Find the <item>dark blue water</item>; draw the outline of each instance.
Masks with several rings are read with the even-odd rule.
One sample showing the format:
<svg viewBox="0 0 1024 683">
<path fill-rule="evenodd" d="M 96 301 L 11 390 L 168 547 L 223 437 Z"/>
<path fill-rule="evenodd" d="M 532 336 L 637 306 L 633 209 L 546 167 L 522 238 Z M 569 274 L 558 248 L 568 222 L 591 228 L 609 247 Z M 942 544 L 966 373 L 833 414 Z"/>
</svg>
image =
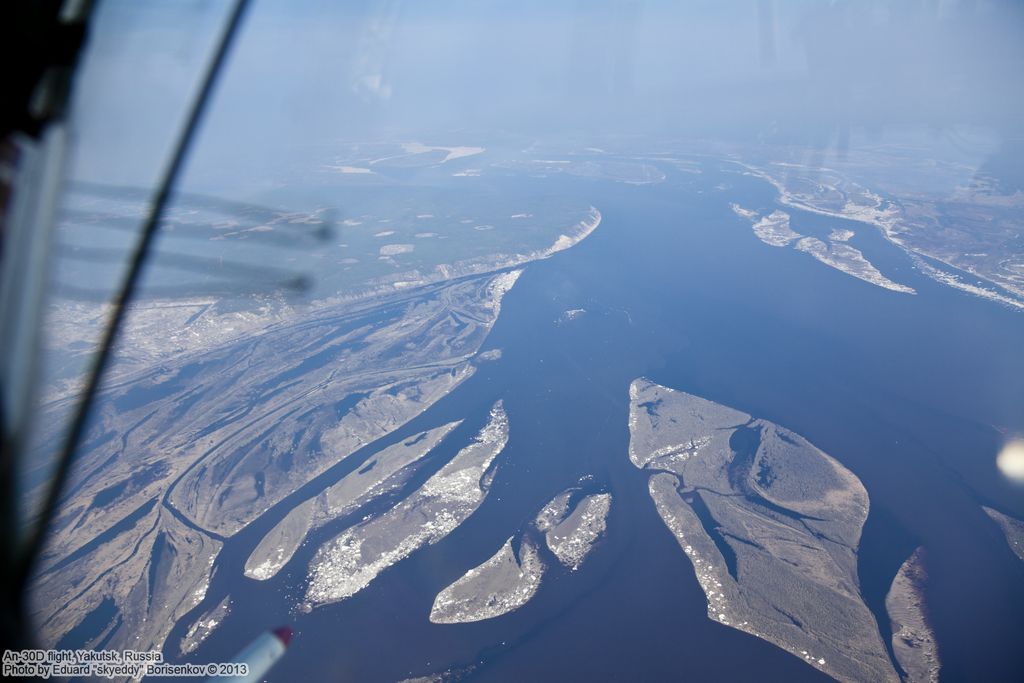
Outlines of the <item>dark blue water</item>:
<svg viewBox="0 0 1024 683">
<path fill-rule="evenodd" d="M 897 569 L 918 544 L 928 547 L 930 581 L 927 595 L 941 651 L 944 680 L 1019 680 L 1024 660 L 1024 568 L 979 506 L 984 503 L 1024 518 L 1024 495 L 1001 480 L 993 464 L 1005 430 L 1024 432 L 1024 316 L 933 283 L 914 270 L 909 259 L 867 226 L 856 224 L 853 244 L 888 277 L 917 288 L 917 296 L 889 292 L 830 269 L 803 253 L 765 246 L 727 204 L 772 207 L 776 198 L 772 187 L 710 162 L 703 175 L 640 188 L 596 181 L 516 181 L 516 191 L 567 194 L 596 205 L 605 217 L 599 229 L 575 248 L 529 267 L 509 295 L 485 348 L 502 348 L 502 360 L 481 365 L 475 377 L 387 440 L 392 442 L 452 419 L 467 418 L 432 458 L 436 468 L 482 425 L 492 401 L 504 399 L 512 432 L 490 494 L 476 514 L 443 541 L 414 554 L 347 601 L 298 616 L 290 609 L 302 597 L 307 562 L 320 544 L 352 519 L 318 530 L 279 576 L 264 584 L 243 579 L 241 569 L 250 551 L 272 525 L 322 481 L 297 493 L 225 544 L 207 599 L 190 618 L 232 594 L 233 614 L 189 660 L 225 660 L 263 629 L 293 621 L 297 632 L 288 654 L 272 673 L 271 680 L 392 680 L 449 669 L 467 670 L 471 680 L 825 680 L 823 675 L 770 644 L 710 621 L 690 563 L 660 520 L 647 493 L 646 476 L 628 462 L 627 388 L 638 375 L 705 397 L 792 429 L 841 461 L 861 478 L 872 500 L 858 561 L 862 591 L 888 640 L 884 595 Z M 578 572 L 549 571 L 535 599 L 513 614 L 477 624 L 432 625 L 426 620 L 436 592 L 490 556 L 554 495 L 588 474 L 614 495 L 607 538 Z M 794 211 L 795 229 L 845 227 L 844 222 Z M 554 324 L 565 309 L 588 311 L 569 324 Z M 189 619 L 185 619 L 168 640 L 170 657 Z M 723 179 L 734 186 L 727 194 L 711 189 Z"/>
</svg>

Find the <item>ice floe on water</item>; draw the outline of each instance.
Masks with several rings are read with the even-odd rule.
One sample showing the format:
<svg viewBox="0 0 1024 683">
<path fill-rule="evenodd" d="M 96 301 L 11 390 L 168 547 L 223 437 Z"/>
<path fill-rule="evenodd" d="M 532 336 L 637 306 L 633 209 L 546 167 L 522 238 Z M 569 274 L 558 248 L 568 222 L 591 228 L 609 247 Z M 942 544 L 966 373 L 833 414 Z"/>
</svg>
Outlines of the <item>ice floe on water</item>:
<svg viewBox="0 0 1024 683">
<path fill-rule="evenodd" d="M 380 256 L 392 256 L 414 252 L 415 246 L 411 244 L 388 244 L 380 247 L 379 252 Z"/>
<path fill-rule="evenodd" d="M 342 600 L 362 590 L 383 571 L 423 546 L 438 542 L 468 518 L 480 505 L 489 491 L 493 475 L 491 464 L 508 442 L 508 420 L 500 400 L 492 407 L 488 422 L 474 440 L 406 499 L 380 516 L 372 517 L 349 528 L 320 548 L 311 562 L 306 598 L 308 607 Z"/>
<path fill-rule="evenodd" d="M 440 592 L 434 601 L 430 615 L 430 621 L 436 623 L 468 623 L 496 617 L 517 609 L 525 604 L 533 597 L 540 585 L 544 567 L 537 548 L 529 537 L 522 538 L 517 554 L 513 546 L 513 538 L 510 537 L 496 554 L 479 566 L 469 570 L 460 578 Z"/>
<path fill-rule="evenodd" d="M 741 217 L 754 221 L 758 220 L 758 212 L 753 210 L 747 209 L 736 203 L 731 203 L 730 206 L 734 213 Z"/>
<path fill-rule="evenodd" d="M 342 165 L 329 165 L 325 168 L 336 171 L 343 174 L 375 174 L 370 168 Z"/>
<path fill-rule="evenodd" d="M 576 320 L 585 315 L 587 311 L 581 308 L 574 309 L 568 309 L 562 312 L 556 322 L 559 325 L 565 324 Z"/>
</svg>

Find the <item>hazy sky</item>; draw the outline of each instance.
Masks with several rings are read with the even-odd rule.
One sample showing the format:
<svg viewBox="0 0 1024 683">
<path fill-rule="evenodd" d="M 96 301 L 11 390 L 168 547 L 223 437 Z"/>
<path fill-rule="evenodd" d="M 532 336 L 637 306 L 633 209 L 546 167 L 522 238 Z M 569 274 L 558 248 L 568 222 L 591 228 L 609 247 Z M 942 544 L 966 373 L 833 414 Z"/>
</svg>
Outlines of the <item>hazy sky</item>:
<svg viewBox="0 0 1024 683">
<path fill-rule="evenodd" d="M 415 138 L 480 142 L 500 131 L 554 138 L 564 134 L 603 135 L 714 136 L 824 144 L 853 130 L 874 131 L 905 125 L 939 128 L 966 124 L 991 128 L 1005 138 L 1019 136 L 1024 64 L 1024 13 L 1017 2 L 920 1 L 912 2 L 744 0 L 697 2 L 626 0 L 498 0 L 329 2 L 325 0 L 255 0 L 194 155 L 194 171 L 230 163 L 244 168 L 336 139 Z M 107 0 L 100 2 L 76 95 L 77 160 L 74 176 L 145 185 L 156 173 L 226 12 L 226 2 Z"/>
</svg>

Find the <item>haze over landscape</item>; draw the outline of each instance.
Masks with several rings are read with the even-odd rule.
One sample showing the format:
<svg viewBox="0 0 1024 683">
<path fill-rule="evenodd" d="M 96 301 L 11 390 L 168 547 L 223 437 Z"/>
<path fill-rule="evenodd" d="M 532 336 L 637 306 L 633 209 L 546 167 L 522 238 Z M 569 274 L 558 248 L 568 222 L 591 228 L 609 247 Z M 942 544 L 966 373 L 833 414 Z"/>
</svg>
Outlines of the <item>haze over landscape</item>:
<svg viewBox="0 0 1024 683">
<path fill-rule="evenodd" d="M 1024 11 L 1014 2 L 448 2 L 263 2 L 252 5 L 173 200 L 96 407 L 30 598 L 43 647 L 160 650 L 168 661 L 224 662 L 260 632 L 290 622 L 297 635 L 268 680 L 667 680 L 1014 681 L 1024 672 L 1024 486 L 996 456 L 1024 435 L 1024 92 Z M 109 296 L 228 5 L 224 3 L 100 3 L 73 104 L 75 139 L 58 231 L 42 405 L 23 506 L 35 504 L 109 307 Z"/>
</svg>

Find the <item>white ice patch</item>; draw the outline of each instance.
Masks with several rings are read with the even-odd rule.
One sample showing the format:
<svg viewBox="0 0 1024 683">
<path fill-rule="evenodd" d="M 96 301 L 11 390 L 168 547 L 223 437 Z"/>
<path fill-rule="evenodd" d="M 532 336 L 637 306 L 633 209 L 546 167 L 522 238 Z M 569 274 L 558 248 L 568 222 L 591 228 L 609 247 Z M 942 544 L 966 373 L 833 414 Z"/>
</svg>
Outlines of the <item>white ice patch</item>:
<svg viewBox="0 0 1024 683">
<path fill-rule="evenodd" d="M 312 561 L 306 598 L 308 607 L 343 600 L 363 589 L 384 570 L 400 561 L 421 547 L 438 542 L 463 522 L 479 507 L 490 488 L 490 479 L 485 476 L 493 460 L 504 447 L 508 439 L 508 419 L 500 401 L 492 407 L 489 421 L 473 441 L 405 500 L 380 516 L 368 519 L 348 529 L 321 547 Z"/>
<path fill-rule="evenodd" d="M 388 244 L 380 247 L 379 252 L 380 256 L 387 257 L 414 252 L 415 247 L 411 244 Z"/>
</svg>

